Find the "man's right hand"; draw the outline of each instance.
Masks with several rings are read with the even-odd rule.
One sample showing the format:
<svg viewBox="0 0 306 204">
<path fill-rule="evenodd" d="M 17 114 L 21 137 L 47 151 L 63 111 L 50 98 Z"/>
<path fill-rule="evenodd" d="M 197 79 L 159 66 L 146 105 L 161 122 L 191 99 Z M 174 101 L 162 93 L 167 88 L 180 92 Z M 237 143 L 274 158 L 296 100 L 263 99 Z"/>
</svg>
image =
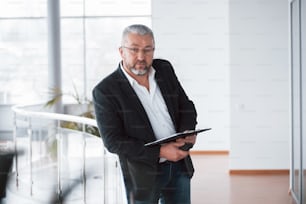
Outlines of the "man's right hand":
<svg viewBox="0 0 306 204">
<path fill-rule="evenodd" d="M 189 155 L 189 151 L 184 151 L 178 148 L 186 144 L 183 142 L 169 142 L 171 143 L 167 143 L 161 146 L 160 151 L 160 158 L 164 158 L 170 161 L 171 161 L 175 162 L 180 160 L 184 158 Z"/>
</svg>

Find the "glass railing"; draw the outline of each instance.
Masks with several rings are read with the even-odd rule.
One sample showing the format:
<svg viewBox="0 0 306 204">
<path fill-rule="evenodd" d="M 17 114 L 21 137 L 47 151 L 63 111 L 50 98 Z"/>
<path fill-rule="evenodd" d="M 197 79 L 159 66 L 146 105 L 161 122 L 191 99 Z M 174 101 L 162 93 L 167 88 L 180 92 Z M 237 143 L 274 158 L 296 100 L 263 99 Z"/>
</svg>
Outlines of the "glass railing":
<svg viewBox="0 0 306 204">
<path fill-rule="evenodd" d="M 81 203 L 88 204 L 92 203 L 99 204 L 122 204 L 126 203 L 126 199 L 120 164 L 117 156 L 109 152 L 105 149 L 101 138 L 90 134 L 86 130 L 87 126 L 97 127 L 95 120 L 87 118 L 70 115 L 52 113 L 47 110 L 41 105 L 29 105 L 25 106 L 13 106 L 14 118 L 14 132 L 11 146 L 13 150 L 17 152 L 14 162 L 12 173 L 7 189 L 7 203 Z M 63 123 L 77 124 L 82 127 L 81 130 L 75 130 L 68 128 L 63 128 Z"/>
</svg>

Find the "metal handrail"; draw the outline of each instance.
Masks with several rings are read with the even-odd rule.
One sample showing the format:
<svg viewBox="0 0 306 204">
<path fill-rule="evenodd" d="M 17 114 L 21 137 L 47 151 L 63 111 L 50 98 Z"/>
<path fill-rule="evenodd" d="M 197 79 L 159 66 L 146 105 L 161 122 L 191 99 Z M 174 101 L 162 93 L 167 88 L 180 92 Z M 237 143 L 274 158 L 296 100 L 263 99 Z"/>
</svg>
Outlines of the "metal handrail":
<svg viewBox="0 0 306 204">
<path fill-rule="evenodd" d="M 65 121 L 77 122 L 78 123 L 89 125 L 97 127 L 97 125 L 96 120 L 84 117 L 76 116 L 65 114 L 54 113 L 42 112 L 33 111 L 25 110 L 26 107 L 31 106 L 29 105 L 16 105 L 12 107 L 13 112 L 24 116 L 28 116 L 45 119 L 49 119 Z M 32 104 L 31 104 L 32 107 L 34 105 Z M 36 104 L 39 105 L 41 104 Z"/>
<path fill-rule="evenodd" d="M 60 135 L 56 142 L 61 143 L 61 132 L 60 121 L 65 121 L 77 123 L 81 124 L 83 128 L 79 131 L 83 136 L 83 159 L 82 166 L 83 164 L 82 173 L 83 181 L 84 185 L 86 185 L 85 170 L 86 169 L 85 164 L 85 157 L 86 159 L 85 150 L 86 145 L 85 136 L 85 125 L 89 125 L 97 128 L 97 124 L 96 120 L 89 118 L 71 115 L 39 111 L 31 110 L 26 110 L 32 107 L 38 107 L 43 105 L 41 104 L 28 104 L 26 105 L 16 105 L 12 107 L 14 114 L 14 131 L 15 151 L 17 151 L 17 120 L 17 116 L 22 116 L 27 118 L 28 124 L 29 151 L 30 163 L 30 172 L 32 172 L 32 163 L 31 165 L 32 149 L 31 143 L 32 137 L 32 130 L 31 123 L 32 119 L 45 119 L 55 121 L 55 125 L 58 129 L 58 135 Z M 104 148 L 103 153 L 104 151 L 104 163 L 103 167 L 102 172 L 103 177 L 105 177 L 107 173 L 105 168 L 107 168 L 105 164 L 107 164 L 105 155 L 113 157 L 114 155 L 116 166 L 119 166 L 119 172 L 121 173 L 120 169 L 120 164 L 116 155 L 110 153 Z M 57 161 L 58 172 L 57 185 L 57 195 L 59 199 L 61 199 L 62 191 L 60 171 L 61 173 L 61 166 L 60 161 Z M 16 168 L 16 185 L 18 189 L 18 168 L 17 157 L 15 162 Z M 84 203 L 86 203 L 86 186 L 83 185 L 84 193 Z M 107 195 L 104 190 L 104 202 L 102 203 L 107 203 Z M 106 189 L 106 183 L 105 178 L 104 181 L 104 189 Z M 120 182 L 121 187 L 123 187 L 123 179 Z M 32 183 L 32 175 L 30 175 L 30 183 Z M 32 197 L 32 184 L 30 191 Z M 92 134 L 86 133 L 87 136 Z M 124 192 L 121 196 L 124 197 L 124 196 Z M 95 138 L 97 136 L 91 135 Z M 120 192 L 125 191 L 121 189 Z M 62 151 L 59 148 L 58 151 Z M 123 203 L 125 202 L 123 197 Z M 62 145 L 57 145 L 60 147 Z"/>
</svg>

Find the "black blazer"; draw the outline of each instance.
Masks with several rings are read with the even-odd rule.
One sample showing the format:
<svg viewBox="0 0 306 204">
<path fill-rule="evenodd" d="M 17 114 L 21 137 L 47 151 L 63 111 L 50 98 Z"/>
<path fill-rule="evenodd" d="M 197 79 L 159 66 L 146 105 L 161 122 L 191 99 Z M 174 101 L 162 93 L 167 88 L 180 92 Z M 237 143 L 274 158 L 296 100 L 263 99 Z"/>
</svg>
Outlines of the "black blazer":
<svg viewBox="0 0 306 204">
<path fill-rule="evenodd" d="M 105 147 L 111 152 L 118 154 L 126 183 L 131 182 L 132 188 L 143 188 L 152 186 L 155 179 L 154 175 L 159 161 L 159 155 L 160 147 L 144 147 L 144 144 L 156 140 L 154 133 L 147 115 L 141 103 L 126 77 L 118 65 L 118 69 L 101 81 L 93 90 L 93 96 L 95 112 L 98 125 Z M 157 83 L 160 89 L 174 125 L 177 132 L 195 128 L 197 114 L 193 103 L 186 95 L 176 76 L 172 66 L 168 61 L 154 58 L 152 66 L 156 70 L 155 77 Z M 194 171 L 190 156 L 185 159 L 186 171 L 191 177 Z"/>
</svg>

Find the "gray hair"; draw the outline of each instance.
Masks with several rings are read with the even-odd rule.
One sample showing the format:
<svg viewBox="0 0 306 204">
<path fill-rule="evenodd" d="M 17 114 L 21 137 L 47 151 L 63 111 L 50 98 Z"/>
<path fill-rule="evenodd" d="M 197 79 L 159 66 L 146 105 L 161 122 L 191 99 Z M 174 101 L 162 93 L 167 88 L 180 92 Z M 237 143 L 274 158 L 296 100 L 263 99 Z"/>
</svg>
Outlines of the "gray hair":
<svg viewBox="0 0 306 204">
<path fill-rule="evenodd" d="M 155 44 L 153 32 L 150 28 L 144 25 L 140 24 L 134 24 L 132 25 L 131 25 L 127 27 L 123 30 L 122 37 L 122 43 L 121 41 L 122 45 L 123 45 L 125 41 L 127 36 L 131 33 L 141 35 L 150 35 L 152 38 L 154 44 Z"/>
</svg>

